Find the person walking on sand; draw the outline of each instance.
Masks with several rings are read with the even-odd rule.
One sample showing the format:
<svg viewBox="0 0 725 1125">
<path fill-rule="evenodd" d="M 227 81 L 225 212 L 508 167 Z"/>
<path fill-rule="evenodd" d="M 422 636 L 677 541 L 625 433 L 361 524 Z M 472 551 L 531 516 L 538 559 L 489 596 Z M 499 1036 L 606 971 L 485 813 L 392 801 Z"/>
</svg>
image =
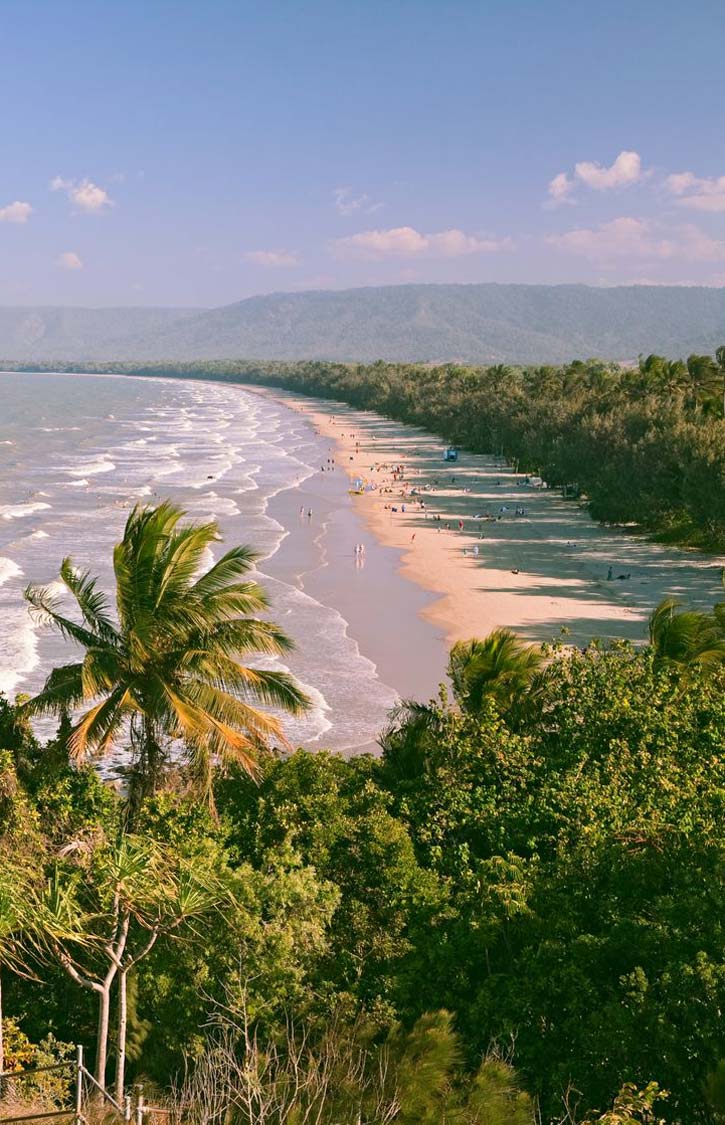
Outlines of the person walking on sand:
<svg viewBox="0 0 725 1125">
<path fill-rule="evenodd" d="M 460 518 L 458 522 L 458 527 L 459 533 L 462 533 L 464 529 L 464 521 Z"/>
</svg>

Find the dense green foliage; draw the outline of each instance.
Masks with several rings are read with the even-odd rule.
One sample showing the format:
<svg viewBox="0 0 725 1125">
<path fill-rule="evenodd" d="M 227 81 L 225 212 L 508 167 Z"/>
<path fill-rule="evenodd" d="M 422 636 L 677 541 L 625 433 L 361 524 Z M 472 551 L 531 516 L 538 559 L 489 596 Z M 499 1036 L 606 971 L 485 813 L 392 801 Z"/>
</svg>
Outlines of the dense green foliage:
<svg viewBox="0 0 725 1125">
<path fill-rule="evenodd" d="M 202 575 L 197 557 L 213 528 L 180 525 L 181 514 L 167 505 L 133 511 L 116 552 L 117 618 L 92 580 L 65 563 L 61 573 L 81 612 L 82 624 L 60 614 L 47 591 L 29 590 L 30 601 L 85 650 L 83 664 L 52 673 L 40 698 L 58 686 L 60 723 L 55 739 L 42 746 L 29 725 L 35 700 L 0 701 L 0 1074 L 66 1055 L 75 1041 L 95 1050 L 95 1078 L 122 1099 L 130 1077 L 167 1089 L 182 1080 L 179 1110 L 195 1125 L 229 1118 L 241 1125 L 290 1125 L 313 1119 L 324 1125 L 523 1125 L 598 1122 L 602 1125 L 715 1125 L 723 1108 L 725 855 L 725 605 L 696 615 L 667 602 L 653 615 L 648 648 L 532 649 L 504 629 L 451 650 L 452 698 L 401 705 L 381 738 L 382 756 L 343 757 L 299 750 L 283 758 L 257 749 L 255 764 L 215 743 L 204 756 L 204 777 L 214 799 L 199 800 L 198 724 L 219 718 L 213 697 L 189 729 L 185 710 L 172 720 L 147 685 L 162 677 L 176 702 L 203 673 L 219 691 L 240 690 L 217 643 L 233 625 L 248 652 L 260 623 L 247 615 L 265 600 L 256 583 L 241 582 L 250 553 L 234 548 Z M 104 782 L 78 748 L 97 697 L 105 708 L 118 680 L 133 702 L 130 727 L 114 724 L 113 733 L 151 783 L 138 786 L 134 802 Z M 139 752 L 132 721 L 140 713 L 165 757 L 174 750 L 174 768 L 157 771 Z M 66 1098 L 66 1088 L 13 1077 L 13 1093 L 42 1108 Z M 250 728 L 247 712 L 231 716 L 225 733 Z M 73 721 L 66 708 L 79 703 L 92 709 Z M 257 634 L 278 641 L 271 624 Z"/>
<path fill-rule="evenodd" d="M 686 677 L 650 649 L 637 653 L 625 646 L 560 657 L 549 669 L 536 714 L 518 713 L 513 729 L 491 698 L 471 714 L 441 703 L 427 707 L 426 723 L 407 727 L 408 716 L 387 734 L 383 758 L 345 759 L 300 751 L 283 760 L 266 760 L 259 784 L 235 766 L 216 779 L 217 819 L 182 791 L 147 800 L 134 838 L 161 849 L 225 892 L 200 925 L 186 920 L 160 938 L 133 975 L 129 993 L 130 1067 L 164 1085 L 179 1070 L 184 1053 L 206 1058 L 209 1015 L 222 1010 L 227 1020 L 248 1020 L 281 1051 L 289 1014 L 314 1037 L 364 1017 L 370 1044 L 383 1044 L 395 1026 L 411 1029 L 444 1010 L 454 1013 L 456 1067 L 472 1076 L 491 1048 L 510 1055 L 528 1091 L 540 1099 L 545 1121 L 559 1121 L 566 1090 L 580 1090 L 578 1114 L 606 1109 L 626 1082 L 643 1092 L 652 1081 L 671 1092 L 655 1114 L 606 1119 L 713 1123 L 704 1091 L 725 1051 L 720 1013 L 725 997 L 723 850 L 725 703 L 723 671 L 695 669 Z M 54 745 L 42 749 L 3 704 L 2 831 L 0 843 L 41 873 L 72 882 L 85 871 L 81 907 L 98 910 L 87 896 L 103 893 L 104 852 L 120 831 L 122 803 L 88 768 L 73 766 Z M 52 955 L 39 958 L 39 981 L 8 976 L 6 1008 L 30 1039 L 95 1040 L 96 1008 Z M 146 889 L 134 910 L 134 942 L 141 937 Z M 633 1088 L 619 1104 L 650 1102 Z M 457 1078 L 444 1080 L 460 1101 L 464 1089 Z M 66 848 L 73 839 L 89 841 L 86 849 Z"/>
<path fill-rule="evenodd" d="M 345 290 L 267 294 L 209 310 L 136 308 L 117 309 L 0 308 L 0 354 L 8 360 L 200 360 L 239 357 L 278 360 L 307 359 L 370 362 L 380 358 L 396 362 L 561 363 L 577 355 L 632 361 L 640 353 L 684 354 L 712 350 L 725 336 L 725 290 L 709 287 L 536 285 L 490 284 L 399 285 Z"/>
</svg>

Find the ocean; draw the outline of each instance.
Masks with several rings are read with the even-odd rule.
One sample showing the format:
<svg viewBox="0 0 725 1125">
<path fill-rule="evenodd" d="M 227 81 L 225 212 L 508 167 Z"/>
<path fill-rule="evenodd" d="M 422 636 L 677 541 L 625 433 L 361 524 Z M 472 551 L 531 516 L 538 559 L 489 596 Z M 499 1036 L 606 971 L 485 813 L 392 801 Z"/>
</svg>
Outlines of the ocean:
<svg viewBox="0 0 725 1125">
<path fill-rule="evenodd" d="M 291 669 L 315 703 L 303 719 L 285 719 L 285 734 L 292 744 L 350 752 L 371 749 L 398 697 L 419 685 L 395 674 L 398 661 L 383 672 L 379 666 L 387 647 L 370 625 L 376 588 L 390 590 L 405 633 L 419 652 L 429 644 L 435 673 L 442 664 L 443 643 L 416 615 L 429 598 L 396 574 L 397 554 L 375 546 L 351 507 L 342 471 L 320 473 L 332 451 L 302 415 L 270 399 L 232 386 L 202 382 L 127 377 L 0 373 L 0 690 L 8 695 L 39 690 L 50 668 L 77 658 L 74 646 L 32 620 L 21 594 L 26 584 L 56 582 L 61 559 L 69 555 L 77 566 L 99 575 L 103 589 L 113 593 L 111 555 L 132 505 L 170 498 L 197 520 L 217 519 L 224 539 L 213 556 L 238 543 L 251 544 L 262 556 L 256 575 L 271 595 L 271 615 L 296 641 L 296 651 L 271 665 Z M 364 573 L 352 552 L 357 541 L 368 543 Z M 424 687 L 436 690 L 433 673 Z M 357 635 L 368 638 L 362 650 Z"/>
</svg>

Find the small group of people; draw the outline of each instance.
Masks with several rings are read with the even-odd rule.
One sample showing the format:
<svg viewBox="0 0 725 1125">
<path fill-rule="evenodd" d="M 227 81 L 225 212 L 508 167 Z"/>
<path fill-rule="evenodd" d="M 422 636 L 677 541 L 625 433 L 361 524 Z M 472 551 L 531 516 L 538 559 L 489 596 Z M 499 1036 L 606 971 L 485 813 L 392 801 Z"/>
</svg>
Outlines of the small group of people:
<svg viewBox="0 0 725 1125">
<path fill-rule="evenodd" d="M 364 557 L 365 553 L 365 545 L 362 543 L 356 543 L 354 546 L 354 554 L 356 558 Z"/>
</svg>

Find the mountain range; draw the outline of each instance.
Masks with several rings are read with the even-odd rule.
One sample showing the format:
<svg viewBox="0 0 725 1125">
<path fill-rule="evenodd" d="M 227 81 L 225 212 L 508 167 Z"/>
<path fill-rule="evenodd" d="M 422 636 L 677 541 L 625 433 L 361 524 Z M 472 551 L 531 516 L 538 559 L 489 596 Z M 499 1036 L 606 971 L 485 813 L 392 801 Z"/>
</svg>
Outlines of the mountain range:
<svg viewBox="0 0 725 1125">
<path fill-rule="evenodd" d="M 473 285 L 429 284 L 270 294 L 211 309 L 16 307 L 0 307 L 0 354 L 6 361 L 141 361 L 215 359 L 318 359 L 360 361 L 500 363 L 553 363 L 594 356 L 625 361 L 655 351 L 672 357 L 711 352 L 725 341 L 725 288 L 632 285 L 599 289 L 582 285 L 521 285 L 488 283 Z"/>
</svg>

